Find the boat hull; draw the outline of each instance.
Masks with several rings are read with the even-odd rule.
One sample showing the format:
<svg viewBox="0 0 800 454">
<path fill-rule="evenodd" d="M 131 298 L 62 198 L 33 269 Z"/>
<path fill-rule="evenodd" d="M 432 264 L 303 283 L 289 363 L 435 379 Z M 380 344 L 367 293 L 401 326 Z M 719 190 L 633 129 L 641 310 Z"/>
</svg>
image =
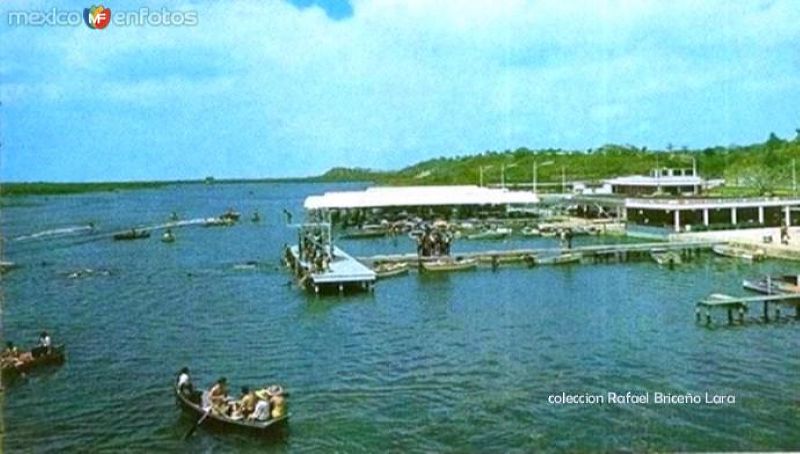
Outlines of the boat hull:
<svg viewBox="0 0 800 454">
<path fill-rule="evenodd" d="M 39 356 L 18 366 L 8 366 L 2 367 L 2 380 L 5 382 L 13 379 L 23 374 L 25 374 L 45 366 L 57 366 L 63 364 L 65 360 L 65 345 L 61 344 L 53 348 L 53 353 Z"/>
</svg>

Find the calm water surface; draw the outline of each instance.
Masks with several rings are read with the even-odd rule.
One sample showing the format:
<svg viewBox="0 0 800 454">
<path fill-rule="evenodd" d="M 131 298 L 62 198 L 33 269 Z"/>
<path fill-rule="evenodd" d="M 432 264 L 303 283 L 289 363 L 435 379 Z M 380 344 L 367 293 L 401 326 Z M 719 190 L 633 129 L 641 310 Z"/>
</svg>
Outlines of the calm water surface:
<svg viewBox="0 0 800 454">
<path fill-rule="evenodd" d="M 278 262 L 282 245 L 296 237 L 283 223 L 282 208 L 289 208 L 300 220 L 303 197 L 338 186 L 291 184 L 180 186 L 141 191 L 16 199 L 3 207 L 1 223 L 7 258 L 24 266 L 3 276 L 3 336 L 19 343 L 32 343 L 44 327 L 69 346 L 66 365 L 37 375 L 5 390 L 5 448 L 6 452 L 165 451 L 265 451 L 318 452 L 433 451 L 738 450 L 800 450 L 800 324 L 794 322 L 708 330 L 694 324 L 694 301 L 712 292 L 740 293 L 740 279 L 768 272 L 800 272 L 798 265 L 774 261 L 752 266 L 706 255 L 672 271 L 648 262 L 525 269 L 512 267 L 431 277 L 414 274 L 380 282 L 374 294 L 316 298 L 298 290 Z M 247 436 L 214 434 L 201 429 L 186 442 L 181 438 L 193 422 L 176 408 L 170 387 L 175 370 L 188 364 L 197 383 L 205 385 L 225 374 L 234 387 L 280 381 L 292 391 L 290 433 L 285 439 L 259 440 Z M 737 404 L 724 406 L 548 405 L 548 394 L 606 392 L 734 393 Z M 125 228 L 160 224 L 174 210 L 186 219 L 216 215 L 233 205 L 246 217 L 258 208 L 264 220 L 258 225 L 246 220 L 233 228 L 177 228 L 177 243 L 161 244 L 157 234 L 145 241 L 112 242 L 108 233 Z M 404 238 L 339 243 L 353 255 L 413 251 L 414 244 Z M 455 250 L 556 245 L 551 239 L 517 240 L 495 243 L 456 243 Z M 98 233 L 51 231 L 84 225 L 93 220 Z M 71 280 L 68 273 L 85 268 L 109 271 Z M 234 264 L 258 260 L 257 269 L 238 270 Z"/>
</svg>

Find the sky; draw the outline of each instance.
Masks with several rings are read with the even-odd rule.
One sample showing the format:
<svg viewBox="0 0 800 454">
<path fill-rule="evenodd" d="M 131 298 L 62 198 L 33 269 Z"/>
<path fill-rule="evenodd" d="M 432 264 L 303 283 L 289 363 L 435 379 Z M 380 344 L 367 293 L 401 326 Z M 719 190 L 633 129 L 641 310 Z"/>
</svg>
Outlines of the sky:
<svg viewBox="0 0 800 454">
<path fill-rule="evenodd" d="M 426 159 L 524 147 L 586 150 L 613 142 L 662 149 L 669 144 L 694 148 L 761 142 L 772 132 L 783 138 L 793 137 L 800 122 L 800 1 L 496 0 L 269 0 L 252 2 L 154 1 L 103 3 L 114 15 L 141 10 L 197 14 L 195 26 L 119 26 L 113 22 L 104 29 L 90 29 L 86 24 L 29 26 L 9 24 L 9 13 L 38 11 L 83 12 L 70 3 L 2 1 L 0 12 L 0 181 L 110 181 L 194 179 L 208 176 L 250 178 L 309 176 L 337 166 L 395 169 Z"/>
</svg>

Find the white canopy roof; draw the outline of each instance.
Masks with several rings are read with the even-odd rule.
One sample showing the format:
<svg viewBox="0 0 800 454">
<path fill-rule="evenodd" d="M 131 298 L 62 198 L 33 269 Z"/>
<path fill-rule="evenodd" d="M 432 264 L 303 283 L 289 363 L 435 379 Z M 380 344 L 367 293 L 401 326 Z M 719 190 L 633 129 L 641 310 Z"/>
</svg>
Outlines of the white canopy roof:
<svg viewBox="0 0 800 454">
<path fill-rule="evenodd" d="M 605 183 L 620 186 L 697 186 L 702 185 L 704 181 L 701 177 L 695 176 L 666 176 L 656 177 L 635 175 L 637 176 L 627 176 L 604 180 Z"/>
<path fill-rule="evenodd" d="M 475 186 L 411 186 L 409 187 L 374 187 L 361 191 L 327 192 L 323 195 L 310 196 L 305 199 L 304 207 L 308 210 L 347 208 L 368 208 L 414 206 L 482 205 L 534 204 L 539 202 L 538 198 L 533 192 L 510 191 L 506 189 L 487 188 Z"/>
</svg>

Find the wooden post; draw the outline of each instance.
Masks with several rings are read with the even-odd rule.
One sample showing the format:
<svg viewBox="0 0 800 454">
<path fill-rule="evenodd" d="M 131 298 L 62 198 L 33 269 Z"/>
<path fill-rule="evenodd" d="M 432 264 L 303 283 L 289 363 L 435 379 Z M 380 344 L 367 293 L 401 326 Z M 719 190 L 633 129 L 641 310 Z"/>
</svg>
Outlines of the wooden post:
<svg viewBox="0 0 800 454">
<path fill-rule="evenodd" d="M 764 301 L 763 304 L 763 312 L 764 320 L 765 322 L 769 322 L 768 307 L 768 301 Z"/>
<path fill-rule="evenodd" d="M 744 323 L 744 311 L 745 313 L 744 305 L 740 305 L 738 311 L 739 319 L 739 323 L 742 324 Z"/>
<path fill-rule="evenodd" d="M 776 321 L 778 321 L 780 320 L 781 312 L 780 304 L 776 304 L 775 313 L 775 317 Z"/>
<path fill-rule="evenodd" d="M 698 322 L 699 323 L 701 319 L 701 313 L 700 308 L 701 307 L 697 306 L 695 312 L 696 318 L 696 322 Z"/>
<path fill-rule="evenodd" d="M 729 325 L 732 325 L 733 323 L 733 311 L 732 307 L 729 306 L 727 310 L 728 316 L 728 321 Z"/>
<path fill-rule="evenodd" d="M 706 309 L 706 325 L 711 325 L 712 321 L 710 311 L 709 309 Z"/>
</svg>

